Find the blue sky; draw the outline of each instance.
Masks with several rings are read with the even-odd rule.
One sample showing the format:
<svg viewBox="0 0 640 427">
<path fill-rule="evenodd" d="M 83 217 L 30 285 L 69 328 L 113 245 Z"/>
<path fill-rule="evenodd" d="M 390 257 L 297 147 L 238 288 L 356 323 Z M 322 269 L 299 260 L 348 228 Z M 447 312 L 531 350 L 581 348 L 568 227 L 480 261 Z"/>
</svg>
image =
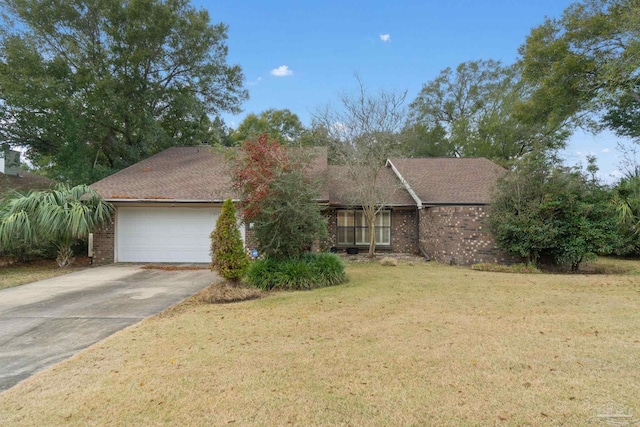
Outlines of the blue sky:
<svg viewBox="0 0 640 427">
<path fill-rule="evenodd" d="M 423 84 L 435 78 L 442 69 L 470 60 L 495 59 L 509 65 L 517 59 L 519 46 L 523 44 L 531 28 L 542 23 L 545 17 L 559 17 L 571 0 L 520 0 L 382 1 L 327 1 L 305 2 L 276 0 L 268 1 L 238 1 L 228 0 L 212 2 L 194 0 L 193 5 L 208 9 L 213 23 L 224 22 L 229 26 L 228 61 L 242 66 L 246 79 L 245 84 L 251 98 L 243 104 L 243 114 L 223 116 L 228 125 L 235 126 L 249 113 L 258 113 L 269 108 L 287 108 L 298 115 L 306 126 L 310 123 L 312 113 L 319 108 L 336 103 L 338 93 L 352 91 L 356 88 L 355 72 L 359 75 L 368 90 L 408 91 L 408 101 L 415 99 Z M 618 159 L 615 138 L 609 134 L 593 136 L 578 131 L 563 154 L 568 164 L 577 164 L 588 154 L 596 154 L 603 178 L 611 180 L 610 175 L 616 173 Z"/>
</svg>

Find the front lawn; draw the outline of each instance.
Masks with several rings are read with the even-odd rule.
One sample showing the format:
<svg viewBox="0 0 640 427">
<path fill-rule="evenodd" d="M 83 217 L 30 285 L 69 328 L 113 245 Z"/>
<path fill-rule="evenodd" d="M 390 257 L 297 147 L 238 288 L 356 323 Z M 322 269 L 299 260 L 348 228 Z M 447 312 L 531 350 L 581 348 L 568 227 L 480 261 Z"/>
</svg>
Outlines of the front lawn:
<svg viewBox="0 0 640 427">
<path fill-rule="evenodd" d="M 59 268 L 56 262 L 52 260 L 42 260 L 29 263 L 12 264 L 0 266 L 0 290 L 2 289 L 29 283 L 50 278 L 77 271 L 85 265 L 79 261 L 71 268 Z"/>
<path fill-rule="evenodd" d="M 597 415 L 607 415 L 607 405 L 640 419 L 640 280 L 638 262 L 630 262 L 633 272 L 621 275 L 580 275 L 491 273 L 427 263 L 386 268 L 376 264 L 351 264 L 346 268 L 351 280 L 344 285 L 310 291 L 276 293 L 262 299 L 224 305 L 187 304 L 125 330 L 0 395 L 0 421 L 7 425 L 281 425 L 587 425 L 603 421 Z"/>
</svg>

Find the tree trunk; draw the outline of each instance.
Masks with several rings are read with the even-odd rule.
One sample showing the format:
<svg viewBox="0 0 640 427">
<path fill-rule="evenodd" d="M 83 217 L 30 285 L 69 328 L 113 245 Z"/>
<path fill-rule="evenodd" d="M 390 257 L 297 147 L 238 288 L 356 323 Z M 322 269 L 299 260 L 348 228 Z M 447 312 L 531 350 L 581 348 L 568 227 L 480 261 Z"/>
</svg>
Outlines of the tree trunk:
<svg viewBox="0 0 640 427">
<path fill-rule="evenodd" d="M 57 245 L 57 254 L 56 261 L 60 268 L 66 267 L 72 264 L 75 259 L 73 257 L 73 252 L 70 243 L 61 243 Z"/>
<path fill-rule="evenodd" d="M 368 219 L 369 225 L 369 231 L 370 235 L 369 244 L 369 249 L 368 256 L 372 259 L 375 255 L 376 244 L 375 233 L 375 215 L 373 220 Z"/>
</svg>

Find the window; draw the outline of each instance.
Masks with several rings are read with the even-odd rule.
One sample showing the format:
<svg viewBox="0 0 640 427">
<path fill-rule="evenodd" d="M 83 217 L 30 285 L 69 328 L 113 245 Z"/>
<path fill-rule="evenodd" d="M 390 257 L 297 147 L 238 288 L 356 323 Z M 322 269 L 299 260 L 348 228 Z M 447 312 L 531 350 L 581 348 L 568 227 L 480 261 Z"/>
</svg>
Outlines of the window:
<svg viewBox="0 0 640 427">
<path fill-rule="evenodd" d="M 367 226 L 365 217 L 362 210 L 339 210 L 337 216 L 337 243 L 340 245 L 369 245 L 370 230 Z M 377 213 L 375 223 L 376 245 L 391 245 L 391 212 L 388 210 L 384 210 Z"/>
</svg>

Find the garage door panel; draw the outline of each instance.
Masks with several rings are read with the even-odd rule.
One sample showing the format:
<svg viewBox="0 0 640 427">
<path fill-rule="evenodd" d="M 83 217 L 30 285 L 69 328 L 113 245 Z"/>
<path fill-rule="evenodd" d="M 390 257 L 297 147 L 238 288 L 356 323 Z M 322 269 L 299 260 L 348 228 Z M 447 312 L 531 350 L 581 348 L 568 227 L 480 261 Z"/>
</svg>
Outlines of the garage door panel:
<svg viewBox="0 0 640 427">
<path fill-rule="evenodd" d="M 210 241 L 209 236 L 215 225 L 220 209 L 216 208 L 188 208 L 180 207 L 168 208 L 160 207 L 156 208 L 146 207 L 127 207 L 118 209 L 117 226 L 117 260 L 121 262 L 194 262 L 205 263 L 210 261 Z"/>
</svg>

